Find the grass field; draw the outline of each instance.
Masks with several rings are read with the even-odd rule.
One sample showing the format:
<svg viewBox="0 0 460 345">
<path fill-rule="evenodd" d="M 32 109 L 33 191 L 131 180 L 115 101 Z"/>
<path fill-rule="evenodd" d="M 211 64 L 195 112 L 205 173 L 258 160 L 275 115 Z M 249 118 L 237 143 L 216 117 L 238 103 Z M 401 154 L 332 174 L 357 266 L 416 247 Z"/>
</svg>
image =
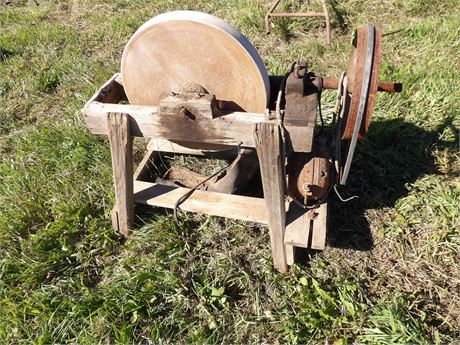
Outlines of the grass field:
<svg viewBox="0 0 460 345">
<path fill-rule="evenodd" d="M 458 343 L 460 334 L 459 259 L 460 199 L 458 118 L 460 106 L 460 3 L 456 0 L 435 1 L 409 0 L 329 0 L 333 30 L 332 46 L 325 47 L 321 20 L 277 20 L 271 36 L 263 34 L 263 17 L 270 1 L 245 0 L 65 1 L 12 1 L 0 4 L 0 270 L 0 343 L 170 343 L 380 343 Z M 369 135 L 358 147 L 347 195 L 359 195 L 359 199 L 343 204 L 336 200 L 326 251 L 312 256 L 308 264 L 295 266 L 285 276 L 273 271 L 267 228 L 225 219 L 181 213 L 178 225 L 169 212 L 140 212 L 134 237 L 124 241 L 112 231 L 109 214 L 114 200 L 108 139 L 92 135 L 85 129 L 79 110 L 100 85 L 118 70 L 122 49 L 133 32 L 152 15 L 175 9 L 193 9 L 215 14 L 242 31 L 258 49 L 271 75 L 285 73 L 294 59 L 308 59 L 312 70 L 336 77 L 347 65 L 352 29 L 369 21 L 382 27 L 384 33 L 382 79 L 403 82 L 405 91 L 395 95 L 379 94 Z M 334 92 L 324 92 L 325 112 L 333 108 Z M 298 1 L 285 0 L 284 9 L 299 9 Z M 302 5 L 304 10 L 315 8 L 315 1 Z"/>
</svg>

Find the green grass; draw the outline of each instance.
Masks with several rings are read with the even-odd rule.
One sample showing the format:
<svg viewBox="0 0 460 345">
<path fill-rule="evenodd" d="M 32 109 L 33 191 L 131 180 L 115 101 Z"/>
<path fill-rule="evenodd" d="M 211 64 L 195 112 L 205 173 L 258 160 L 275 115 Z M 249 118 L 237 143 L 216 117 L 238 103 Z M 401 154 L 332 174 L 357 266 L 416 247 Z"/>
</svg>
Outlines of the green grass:
<svg viewBox="0 0 460 345">
<path fill-rule="evenodd" d="M 456 0 L 434 1 L 330 1 L 333 31 L 332 46 L 325 47 L 321 20 L 276 20 L 271 36 L 263 34 L 263 17 L 270 1 L 243 0 L 233 1 L 128 1 L 23 1 L 0 6 L 0 163 L 0 343 L 162 343 L 173 342 L 198 343 L 364 343 L 458 343 L 460 324 L 460 313 L 458 248 L 460 244 L 458 127 L 460 103 L 460 6 Z M 295 265 L 286 276 L 273 271 L 267 228 L 221 218 L 182 214 L 177 225 L 169 211 L 139 210 L 134 236 L 125 241 L 112 232 L 109 216 L 113 201 L 110 154 L 107 139 L 89 134 L 82 122 L 79 111 L 89 97 L 109 76 L 118 71 L 122 49 L 133 32 L 148 18 L 164 11 L 187 8 L 208 12 L 225 19 L 248 36 L 262 56 L 271 74 L 285 73 L 294 59 L 308 59 L 311 69 L 335 77 L 347 66 L 352 28 L 370 21 L 382 27 L 384 34 L 381 78 L 404 83 L 404 92 L 396 95 L 379 94 L 369 135 L 360 143 L 345 196 L 359 195 L 359 199 L 343 204 L 337 201 L 333 207 L 327 248 L 323 253 L 312 255 L 308 265 Z M 323 92 L 326 115 L 333 108 L 334 92 Z M 298 1 L 283 1 L 286 10 L 300 9 Z M 304 10 L 315 9 L 315 1 L 302 5 Z"/>
</svg>

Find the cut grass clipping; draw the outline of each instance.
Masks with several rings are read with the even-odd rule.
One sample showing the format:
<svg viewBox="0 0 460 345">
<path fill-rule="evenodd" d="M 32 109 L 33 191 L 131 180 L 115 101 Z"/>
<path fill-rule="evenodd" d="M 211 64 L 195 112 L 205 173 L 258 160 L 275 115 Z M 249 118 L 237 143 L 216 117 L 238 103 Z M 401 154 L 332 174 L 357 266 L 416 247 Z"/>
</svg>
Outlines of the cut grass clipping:
<svg viewBox="0 0 460 345">
<path fill-rule="evenodd" d="M 85 0 L 76 2 L 11 1 L 0 4 L 0 343 L 130 343 L 137 342 L 256 343 L 361 342 L 381 344 L 406 343 L 446 343 L 458 341 L 460 308 L 458 255 L 460 219 L 458 205 L 460 198 L 458 142 L 459 77 L 460 6 L 457 1 L 329 1 L 333 32 L 332 46 L 325 48 L 322 19 L 275 19 L 271 36 L 264 35 L 263 17 L 271 1 L 103 1 Z M 181 213 L 177 224 L 169 211 L 147 210 L 138 213 L 135 236 L 125 241 L 112 232 L 109 216 L 113 201 L 110 153 L 106 139 L 89 134 L 80 120 L 79 109 L 101 84 L 119 68 L 121 51 L 132 33 L 151 16 L 174 9 L 195 9 L 220 16 L 248 36 L 263 57 L 270 74 L 284 74 L 294 59 L 308 59 L 311 69 L 333 77 L 346 68 L 352 28 L 370 22 L 381 26 L 384 33 L 381 79 L 403 82 L 405 91 L 398 95 L 379 94 L 369 135 L 359 145 L 346 194 L 360 196 L 349 203 L 334 202 L 326 251 L 311 256 L 309 264 L 293 266 L 287 275 L 278 275 L 272 267 L 267 228 L 220 218 Z M 316 2 L 283 1 L 279 10 L 318 10 Z M 334 93 L 325 91 L 323 105 L 327 116 L 334 105 Z M 176 160 L 178 164 L 193 165 L 197 162 Z"/>
</svg>

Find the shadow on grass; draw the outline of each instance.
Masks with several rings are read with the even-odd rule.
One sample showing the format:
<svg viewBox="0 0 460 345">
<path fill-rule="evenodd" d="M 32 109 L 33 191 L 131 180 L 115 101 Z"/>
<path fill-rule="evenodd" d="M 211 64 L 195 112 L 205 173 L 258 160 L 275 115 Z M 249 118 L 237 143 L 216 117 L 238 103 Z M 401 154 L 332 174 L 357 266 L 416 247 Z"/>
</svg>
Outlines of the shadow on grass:
<svg viewBox="0 0 460 345">
<path fill-rule="evenodd" d="M 393 207 L 397 200 L 407 195 L 408 191 L 406 185 L 414 182 L 423 175 L 437 173 L 432 152 L 435 145 L 439 149 L 455 147 L 457 141 L 443 141 L 439 139 L 441 134 L 446 128 L 453 126 L 452 119 L 448 120 L 433 131 L 427 131 L 411 123 L 405 122 L 399 119 L 394 120 L 376 121 L 372 123 L 368 134 L 364 140 L 358 143 L 347 186 L 342 187 L 342 197 L 347 198 L 354 195 L 360 196 L 346 203 L 340 201 L 337 197 L 333 197 L 330 204 L 330 223 L 327 236 L 327 242 L 329 246 L 356 250 L 370 250 L 373 246 L 373 241 L 369 223 L 365 216 L 366 210 Z"/>
<path fill-rule="evenodd" d="M 337 5 L 338 5 L 336 0 L 329 0 L 328 2 L 329 6 L 332 10 L 332 11 L 335 16 L 340 27 L 343 33 L 344 32 L 347 30 L 348 26 L 346 22 L 345 21 L 344 17 L 347 14 L 339 10 Z"/>
<path fill-rule="evenodd" d="M 368 220 L 366 218 L 366 211 L 370 209 L 392 208 L 397 200 L 407 195 L 408 191 L 406 185 L 414 182 L 423 175 L 437 173 L 432 152 L 435 146 L 439 149 L 448 148 L 454 148 L 458 139 L 451 141 L 440 140 L 440 135 L 446 128 L 453 126 L 451 118 L 433 131 L 428 131 L 413 124 L 399 119 L 394 120 L 374 121 L 366 138 L 358 144 L 347 185 L 340 189 L 342 197 L 347 198 L 355 195 L 359 197 L 344 203 L 337 198 L 333 192 L 330 196 L 329 209 L 329 223 L 326 243 L 332 247 L 364 251 L 371 250 L 373 246 L 373 240 Z M 158 208 L 153 209 L 137 205 L 136 212 L 139 219 L 148 219 L 154 213 L 171 217 L 171 211 Z M 308 264 L 311 258 L 321 252 L 297 248 L 295 254 L 297 262 Z M 249 195 L 262 198 L 262 187 L 260 181 L 260 177 L 257 173 L 251 181 Z M 189 222 L 188 227 L 198 228 L 200 224 L 193 224 Z M 142 227 L 141 220 L 136 226 Z"/>
<path fill-rule="evenodd" d="M 0 62 L 1 62 L 14 55 L 15 54 L 11 51 L 4 49 L 0 48 Z"/>
</svg>

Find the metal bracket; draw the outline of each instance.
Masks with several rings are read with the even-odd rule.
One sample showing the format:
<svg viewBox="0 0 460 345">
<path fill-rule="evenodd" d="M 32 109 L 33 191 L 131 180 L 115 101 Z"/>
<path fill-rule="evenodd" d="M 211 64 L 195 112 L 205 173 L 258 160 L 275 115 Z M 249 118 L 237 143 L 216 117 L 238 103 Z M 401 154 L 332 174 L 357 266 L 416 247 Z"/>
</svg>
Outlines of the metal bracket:
<svg viewBox="0 0 460 345">
<path fill-rule="evenodd" d="M 288 125 L 297 125 L 315 127 L 316 122 L 317 91 L 314 85 L 310 85 L 310 81 L 308 77 L 308 66 L 306 62 L 303 61 L 294 63 L 292 70 L 288 77 L 287 77 L 285 89 L 285 111 L 283 124 Z"/>
</svg>

